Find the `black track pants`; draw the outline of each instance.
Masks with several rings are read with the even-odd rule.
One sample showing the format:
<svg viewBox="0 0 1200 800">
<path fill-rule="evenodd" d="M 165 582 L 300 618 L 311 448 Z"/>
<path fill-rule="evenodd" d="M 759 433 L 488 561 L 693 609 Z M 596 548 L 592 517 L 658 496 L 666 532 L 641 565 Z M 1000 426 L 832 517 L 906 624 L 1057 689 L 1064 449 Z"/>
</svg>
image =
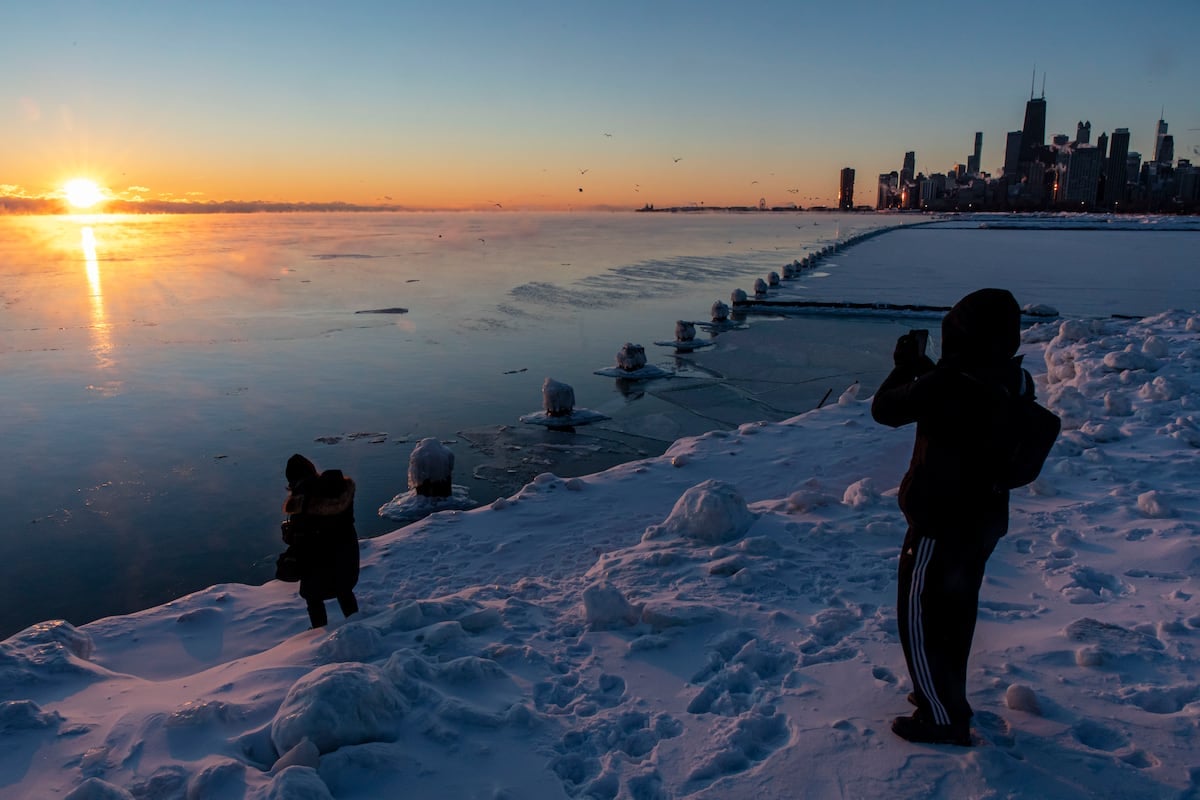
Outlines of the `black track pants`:
<svg viewBox="0 0 1200 800">
<path fill-rule="evenodd" d="M 996 545 L 996 538 L 965 535 L 957 539 L 948 534 L 932 540 L 910 527 L 906 535 L 899 561 L 897 612 L 900 637 L 919 710 L 937 725 L 964 724 L 969 721 L 972 711 L 966 696 L 967 665 L 977 617 L 979 592 L 987 560 Z"/>
</svg>

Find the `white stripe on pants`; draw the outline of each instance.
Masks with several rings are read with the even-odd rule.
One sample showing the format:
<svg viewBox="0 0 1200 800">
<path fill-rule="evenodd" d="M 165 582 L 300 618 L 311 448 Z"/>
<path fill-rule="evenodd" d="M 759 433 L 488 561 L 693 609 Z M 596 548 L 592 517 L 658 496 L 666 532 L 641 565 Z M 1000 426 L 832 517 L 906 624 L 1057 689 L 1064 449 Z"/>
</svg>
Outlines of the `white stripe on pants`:
<svg viewBox="0 0 1200 800">
<path fill-rule="evenodd" d="M 922 537 L 919 542 L 913 571 L 908 600 L 908 622 L 915 681 L 919 692 L 928 702 L 936 724 L 943 725 L 950 725 L 950 717 L 944 706 L 938 698 L 926 653 L 921 597 L 924 587 L 926 570 L 933 556 L 935 544 L 933 539 Z"/>
</svg>

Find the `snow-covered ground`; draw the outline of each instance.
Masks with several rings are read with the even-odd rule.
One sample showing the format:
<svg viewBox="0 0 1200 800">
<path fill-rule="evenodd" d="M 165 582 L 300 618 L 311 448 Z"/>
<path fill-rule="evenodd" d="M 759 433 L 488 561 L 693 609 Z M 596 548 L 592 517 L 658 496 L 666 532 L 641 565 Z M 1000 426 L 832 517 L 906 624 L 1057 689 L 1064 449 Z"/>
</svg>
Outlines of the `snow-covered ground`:
<svg viewBox="0 0 1200 800">
<path fill-rule="evenodd" d="M 1172 311 L 1138 321 L 1065 319 L 1029 328 L 1023 348 L 1043 400 L 1063 418 L 1064 431 L 1040 480 L 1013 496 L 1011 529 L 989 563 L 969 680 L 977 747 L 913 745 L 890 734 L 889 719 L 906 712 L 909 684 L 896 631 L 894 572 L 904 524 L 894 502 L 914 431 L 877 426 L 853 386 L 827 407 L 789 419 L 679 440 L 667 453 L 578 479 L 541 475 L 512 496 L 471 511 L 446 511 L 362 544 L 361 614 L 313 632 L 293 584 L 220 585 L 136 614 L 83 625 L 47 622 L 0 642 L 0 798 L 517 798 L 730 798 L 1191 797 L 1200 792 L 1200 605 L 1199 473 L 1200 314 Z M 784 335 L 768 324 L 745 336 Z"/>
</svg>

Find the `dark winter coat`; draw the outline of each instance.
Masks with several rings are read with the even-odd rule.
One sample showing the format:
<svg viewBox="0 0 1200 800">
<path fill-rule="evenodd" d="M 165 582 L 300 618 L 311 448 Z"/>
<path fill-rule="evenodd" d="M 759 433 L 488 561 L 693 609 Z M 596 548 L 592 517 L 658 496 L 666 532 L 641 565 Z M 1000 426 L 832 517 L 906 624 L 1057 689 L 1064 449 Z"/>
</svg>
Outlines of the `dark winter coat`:
<svg viewBox="0 0 1200 800">
<path fill-rule="evenodd" d="M 319 475 L 306 478 L 292 485 L 283 510 L 289 517 L 284 527 L 284 540 L 299 558 L 301 574 L 299 592 L 305 599 L 328 599 L 350 592 L 357 583 L 359 572 L 359 550 L 353 511 L 355 484 L 339 470 L 327 470 Z"/>
<path fill-rule="evenodd" d="M 969 294 L 953 307 L 942 322 L 942 357 L 936 365 L 926 356 L 903 358 L 898 350 L 897 364 L 879 388 L 871 406 L 875 421 L 894 427 L 916 422 L 916 435 L 910 465 L 900 485 L 899 504 L 909 522 L 930 538 L 961 535 L 1000 537 L 1008 530 L 1008 491 L 996 485 L 1011 424 L 1009 396 L 1033 396 L 1033 381 L 1015 354 L 1020 344 L 1020 309 L 1009 291 L 997 289 L 985 289 Z"/>
</svg>

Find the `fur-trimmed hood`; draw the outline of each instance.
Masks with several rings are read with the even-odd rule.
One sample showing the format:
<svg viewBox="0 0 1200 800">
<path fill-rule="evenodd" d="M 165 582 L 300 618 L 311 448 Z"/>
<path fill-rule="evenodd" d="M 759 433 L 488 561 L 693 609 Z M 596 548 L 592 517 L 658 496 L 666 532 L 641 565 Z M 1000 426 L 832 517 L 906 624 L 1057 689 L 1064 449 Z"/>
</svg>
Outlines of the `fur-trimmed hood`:
<svg viewBox="0 0 1200 800">
<path fill-rule="evenodd" d="M 317 516 L 337 516 L 352 508 L 356 487 L 352 479 L 343 475 L 340 470 L 327 470 L 318 476 L 301 482 L 290 491 L 283 507 L 284 514 L 297 514 L 302 513 Z"/>
</svg>

